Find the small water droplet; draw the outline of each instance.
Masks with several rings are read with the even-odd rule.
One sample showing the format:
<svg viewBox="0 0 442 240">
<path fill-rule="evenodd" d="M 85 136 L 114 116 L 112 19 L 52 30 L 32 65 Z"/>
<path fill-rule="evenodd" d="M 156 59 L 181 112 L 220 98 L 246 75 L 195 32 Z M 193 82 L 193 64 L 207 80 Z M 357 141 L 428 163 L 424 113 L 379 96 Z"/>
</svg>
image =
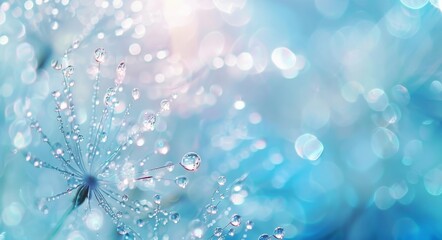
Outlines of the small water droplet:
<svg viewBox="0 0 442 240">
<path fill-rule="evenodd" d="M 74 72 L 74 67 L 70 65 L 68 66 L 63 70 L 63 74 L 66 78 L 70 78 L 73 74 Z"/>
<path fill-rule="evenodd" d="M 273 238 L 269 235 L 267 234 L 263 234 L 259 236 L 258 240 L 270 240 Z"/>
<path fill-rule="evenodd" d="M 317 160 L 321 155 L 324 149 L 324 147 L 321 142 L 317 139 L 317 137 L 311 134 L 307 133 L 298 137 L 295 142 L 295 148 L 296 152 L 301 158 L 313 161 Z"/>
<path fill-rule="evenodd" d="M 230 223 L 231 225 L 236 227 L 240 225 L 241 223 L 241 216 L 237 214 L 233 214 L 235 215 L 232 215 Z"/>
<path fill-rule="evenodd" d="M 221 186 L 225 185 L 226 181 L 226 177 L 224 176 L 219 176 L 217 182 L 220 186 Z"/>
<path fill-rule="evenodd" d="M 122 200 L 126 202 L 126 201 L 130 200 L 129 199 L 128 195 L 124 194 L 123 196 L 122 194 Z"/>
<path fill-rule="evenodd" d="M 175 182 L 179 187 L 184 189 L 187 185 L 188 184 L 188 180 L 187 177 L 183 176 L 179 176 L 181 177 L 177 177 L 175 180 Z"/>
<path fill-rule="evenodd" d="M 154 202 L 159 205 L 160 203 L 161 205 L 161 196 L 157 194 L 155 195 L 154 196 Z"/>
<path fill-rule="evenodd" d="M 106 51 L 102 48 L 97 48 L 94 53 L 94 57 L 96 61 L 96 62 L 101 63 L 103 63 L 106 57 Z"/>
<path fill-rule="evenodd" d="M 51 61 L 51 67 L 55 70 L 61 70 L 62 68 L 62 64 L 57 60 L 55 59 Z"/>
<path fill-rule="evenodd" d="M 143 219 L 138 219 L 136 222 L 137 226 L 141 228 L 142 227 L 143 227 L 145 222 L 144 221 Z"/>
<path fill-rule="evenodd" d="M 212 204 L 208 204 L 206 207 L 206 212 L 209 214 L 213 215 L 217 214 L 218 211 L 218 207 L 217 206 Z"/>
<path fill-rule="evenodd" d="M 279 227 L 275 228 L 273 236 L 277 239 L 283 239 L 284 237 L 284 233 L 285 235 L 284 229 L 282 227 Z"/>
<path fill-rule="evenodd" d="M 181 160 L 180 165 L 184 168 L 189 171 L 196 171 L 199 167 L 201 162 L 201 158 L 200 157 L 197 153 L 191 152 L 189 152 L 184 155 Z"/>
<path fill-rule="evenodd" d="M 156 122 L 156 115 L 151 113 L 145 113 L 144 116 L 143 124 L 146 130 L 153 130 Z"/>
<path fill-rule="evenodd" d="M 169 215 L 169 220 L 170 220 L 174 223 L 178 223 L 180 219 L 180 217 L 179 213 L 175 212 L 171 212 Z"/>
<path fill-rule="evenodd" d="M 138 88 L 134 88 L 132 91 L 132 96 L 134 100 L 138 100 L 140 97 L 140 92 Z"/>
<path fill-rule="evenodd" d="M 161 110 L 162 111 L 169 111 L 170 109 L 170 101 L 167 99 L 163 99 L 165 100 L 162 100 L 160 104 Z"/>
<path fill-rule="evenodd" d="M 220 227 L 216 227 L 214 230 L 214 236 L 219 237 L 222 235 L 223 231 L 224 230 Z"/>
<path fill-rule="evenodd" d="M 74 40 L 72 44 L 72 48 L 75 49 L 77 49 L 79 47 L 80 43 L 80 41 L 78 40 Z"/>
<path fill-rule="evenodd" d="M 253 229 L 254 223 L 252 221 L 248 220 L 246 223 L 246 229 L 248 230 L 252 230 Z"/>
<path fill-rule="evenodd" d="M 126 74 L 126 65 L 124 61 L 121 61 L 117 67 L 116 72 L 117 76 L 116 81 L 115 79 L 117 85 L 120 85 L 124 79 Z"/>
</svg>

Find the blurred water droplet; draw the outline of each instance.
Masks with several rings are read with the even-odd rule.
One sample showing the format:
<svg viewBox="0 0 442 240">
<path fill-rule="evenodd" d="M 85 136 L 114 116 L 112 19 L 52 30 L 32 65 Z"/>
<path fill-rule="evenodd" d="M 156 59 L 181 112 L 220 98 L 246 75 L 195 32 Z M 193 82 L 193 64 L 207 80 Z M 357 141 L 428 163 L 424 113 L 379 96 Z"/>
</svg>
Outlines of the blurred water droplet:
<svg viewBox="0 0 442 240">
<path fill-rule="evenodd" d="M 411 99 L 408 89 L 404 86 L 399 84 L 392 87 L 391 92 L 392 99 L 396 102 L 403 105 L 407 105 L 410 101 L 410 97 Z"/>
<path fill-rule="evenodd" d="M 195 171 L 199 168 L 201 161 L 201 159 L 199 155 L 193 152 L 189 152 L 184 155 L 181 160 L 180 165 L 184 168 L 189 171 Z"/>
<path fill-rule="evenodd" d="M 311 134 L 307 133 L 298 137 L 295 142 L 295 149 L 297 153 L 301 158 L 313 161 L 318 159 L 321 155 L 324 149 L 324 147 L 322 143 L 318 140 L 316 136 L 315 136 Z"/>
<path fill-rule="evenodd" d="M 296 65 L 296 61 L 297 59 L 295 54 L 289 49 L 285 47 L 279 47 L 274 49 L 271 55 L 272 62 L 280 69 L 283 70 L 287 70 L 292 68 Z"/>
<path fill-rule="evenodd" d="M 388 106 L 389 102 L 388 98 L 384 91 L 382 89 L 376 88 L 369 91 L 366 96 L 366 100 L 370 108 L 375 111 L 384 111 L 387 106 Z"/>
<path fill-rule="evenodd" d="M 399 141 L 395 133 L 394 133 L 388 129 L 380 127 L 373 132 L 371 140 L 371 146 L 373 151 L 377 157 L 382 158 L 388 158 L 392 156 L 398 152 L 399 148 Z"/>
</svg>

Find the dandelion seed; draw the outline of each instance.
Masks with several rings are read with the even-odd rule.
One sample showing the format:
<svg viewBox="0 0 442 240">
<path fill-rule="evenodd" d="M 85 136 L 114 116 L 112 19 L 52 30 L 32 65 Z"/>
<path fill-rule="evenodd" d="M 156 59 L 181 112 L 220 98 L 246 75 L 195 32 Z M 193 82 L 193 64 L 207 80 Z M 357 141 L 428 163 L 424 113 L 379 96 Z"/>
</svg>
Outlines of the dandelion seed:
<svg viewBox="0 0 442 240">
<path fill-rule="evenodd" d="M 108 88 L 103 97 L 103 105 L 100 106 L 99 96 L 100 82 L 100 66 L 105 60 L 106 51 L 99 47 L 94 53 L 94 57 L 99 66 L 95 79 L 87 142 L 82 133 L 82 126 L 78 123 L 72 89 L 75 83 L 71 78 L 74 73 L 74 67 L 70 65 L 63 69 L 63 91 L 53 91 L 52 96 L 55 103 L 56 119 L 59 131 L 62 136 L 63 142 L 54 142 L 41 127 L 39 122 L 33 118 L 32 113 L 27 114 L 31 127 L 49 148 L 54 158 L 50 161 L 42 161 L 29 152 L 23 152 L 24 159 L 35 167 L 48 169 L 56 171 L 66 179 L 68 188 L 63 192 L 46 198 L 47 203 L 74 192 L 72 203 L 51 233 L 49 238 L 53 238 L 62 227 L 64 222 L 71 213 L 86 204 L 89 214 L 85 218 L 86 225 L 93 230 L 97 230 L 101 227 L 101 223 L 95 215 L 91 215 L 92 204 L 98 205 L 110 218 L 116 227 L 116 231 L 126 239 L 144 239 L 135 228 L 142 228 L 153 219 L 152 231 L 157 239 L 159 226 L 165 224 L 169 221 L 176 223 L 180 220 L 179 213 L 166 211 L 161 205 L 161 195 L 155 195 L 153 201 L 155 206 L 149 207 L 149 202 L 145 200 L 134 202 L 128 194 L 120 192 L 134 188 L 135 182 L 142 182 L 152 180 L 174 181 L 179 188 L 185 188 L 188 183 L 187 177 L 181 176 L 171 179 L 163 177 L 162 170 L 172 170 L 175 164 L 171 162 L 152 168 L 144 168 L 148 157 L 129 161 L 134 145 L 142 146 L 143 134 L 153 131 L 157 114 L 147 115 L 141 123 L 128 124 L 131 106 L 134 102 L 130 103 L 122 117 L 116 114 L 116 108 L 120 102 L 119 90 L 125 76 L 126 66 L 124 62 L 120 63 L 117 68 L 116 86 Z M 201 159 L 196 153 L 192 153 L 179 162 L 185 170 L 194 171 L 198 169 Z M 133 101 L 137 100 L 140 94 L 138 89 L 133 89 L 132 94 Z M 57 70 L 62 67 L 57 61 L 52 61 L 52 67 Z M 44 214 L 48 213 L 47 206 L 42 204 Z M 136 216 L 136 220 L 132 221 L 125 216 Z"/>
</svg>

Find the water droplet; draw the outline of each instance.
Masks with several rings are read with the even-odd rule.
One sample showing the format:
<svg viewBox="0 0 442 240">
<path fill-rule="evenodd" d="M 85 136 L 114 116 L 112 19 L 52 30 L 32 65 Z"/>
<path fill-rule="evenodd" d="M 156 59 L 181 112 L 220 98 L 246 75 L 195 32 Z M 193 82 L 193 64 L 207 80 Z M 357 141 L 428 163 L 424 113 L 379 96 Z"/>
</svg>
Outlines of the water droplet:
<svg viewBox="0 0 442 240">
<path fill-rule="evenodd" d="M 140 97 L 140 92 L 138 88 L 134 88 L 132 91 L 132 96 L 134 100 L 138 100 Z"/>
<path fill-rule="evenodd" d="M 162 100 L 160 104 L 161 110 L 162 111 L 169 111 L 170 109 L 170 101 L 167 99 L 163 99 L 165 100 Z"/>
<path fill-rule="evenodd" d="M 235 215 L 232 215 L 230 223 L 231 225 L 236 227 L 240 225 L 241 223 L 241 216 L 237 214 L 233 214 Z"/>
<path fill-rule="evenodd" d="M 42 204 L 44 205 L 39 206 L 39 210 L 45 215 L 47 215 L 49 212 L 49 207 L 48 209 L 47 205 L 46 205 Z"/>
<path fill-rule="evenodd" d="M 253 229 L 254 223 L 252 221 L 248 220 L 246 223 L 246 229 L 248 230 L 252 230 Z"/>
<path fill-rule="evenodd" d="M 282 227 L 279 227 L 275 228 L 273 236 L 277 239 L 283 239 L 285 234 L 284 229 Z"/>
<path fill-rule="evenodd" d="M 114 88 L 108 88 L 105 94 L 103 101 L 106 106 L 112 106 L 117 103 L 117 101 L 115 97 L 116 91 Z"/>
<path fill-rule="evenodd" d="M 72 48 L 75 49 L 77 49 L 79 47 L 80 43 L 80 41 L 78 40 L 74 40 L 72 44 Z"/>
<path fill-rule="evenodd" d="M 124 194 L 123 196 L 122 194 L 122 200 L 126 202 L 126 201 L 130 200 L 129 199 L 128 195 Z"/>
<path fill-rule="evenodd" d="M 214 236 L 219 237 L 222 235 L 223 231 L 224 230 L 220 227 L 216 227 L 214 230 Z"/>
<path fill-rule="evenodd" d="M 209 204 L 206 207 L 206 212 L 209 214 L 213 215 L 217 214 L 218 210 L 218 209 L 217 205 Z"/>
<path fill-rule="evenodd" d="M 143 219 L 138 219 L 136 222 L 137 226 L 141 228 L 142 227 L 143 227 L 145 223 Z"/>
<path fill-rule="evenodd" d="M 62 69 L 62 65 L 59 61 L 54 59 L 54 60 L 51 61 L 51 67 L 55 70 L 60 70 Z"/>
<path fill-rule="evenodd" d="M 174 170 L 175 164 L 171 163 L 173 162 L 167 161 L 169 162 L 166 162 L 165 166 L 167 166 L 167 170 L 170 172 L 172 172 Z"/>
<path fill-rule="evenodd" d="M 101 63 L 103 63 L 105 59 L 106 55 L 106 51 L 102 48 L 98 48 L 97 50 L 96 48 L 94 55 L 96 62 Z"/>
<path fill-rule="evenodd" d="M 287 70 L 291 69 L 295 66 L 296 62 L 297 59 L 295 54 L 289 49 L 285 47 L 281 47 L 274 49 L 271 55 L 272 62 L 280 69 L 283 70 Z"/>
<path fill-rule="evenodd" d="M 232 227 L 230 230 L 229 228 L 228 235 L 232 237 L 236 234 L 235 233 L 234 231 L 235 231 Z"/>
<path fill-rule="evenodd" d="M 167 141 L 163 139 L 158 139 L 155 143 L 155 147 L 157 152 L 160 154 L 164 155 L 168 153 L 169 149 L 169 145 Z"/>
<path fill-rule="evenodd" d="M 169 215 L 169 220 L 170 220 L 174 223 L 178 223 L 180 219 L 180 217 L 179 213 L 175 212 L 171 212 Z"/>
<path fill-rule="evenodd" d="M 225 185 L 226 181 L 226 177 L 225 176 L 222 176 L 218 177 L 217 183 L 221 186 Z"/>
<path fill-rule="evenodd" d="M 68 66 L 63 70 L 63 74 L 66 78 L 70 78 L 73 74 L 74 72 L 74 67 L 70 65 Z"/>
<path fill-rule="evenodd" d="M 189 152 L 184 155 L 181 160 L 180 165 L 184 168 L 189 171 L 196 171 L 199 167 L 201 162 L 201 158 L 200 157 L 197 153 L 191 152 Z"/>
<path fill-rule="evenodd" d="M 188 184 L 188 180 L 187 177 L 181 176 L 179 178 L 178 176 L 175 180 L 175 182 L 179 187 L 184 189 L 187 185 Z"/>
<path fill-rule="evenodd" d="M 315 136 L 311 134 L 307 133 L 298 137 L 295 142 L 295 149 L 297 153 L 301 158 L 313 161 L 317 160 L 321 155 L 324 149 L 324 147 L 322 143 L 318 140 L 316 136 Z"/>
<path fill-rule="evenodd" d="M 156 122 L 156 115 L 151 113 L 145 113 L 144 116 L 143 124 L 146 130 L 153 130 Z"/>
<path fill-rule="evenodd" d="M 258 240 L 270 240 L 273 238 L 269 235 L 267 234 L 263 234 L 259 236 Z"/>
<path fill-rule="evenodd" d="M 371 139 L 371 146 L 373 151 L 377 157 L 382 158 L 388 158 L 392 156 L 398 152 L 399 148 L 399 141 L 395 133 L 386 128 L 378 127 L 373 133 Z"/>
<path fill-rule="evenodd" d="M 125 77 L 126 73 L 126 65 L 124 61 L 121 61 L 117 67 L 116 72 L 117 75 L 118 85 L 121 84 Z"/>
<path fill-rule="evenodd" d="M 154 202 L 159 205 L 160 203 L 161 205 L 161 196 L 157 194 L 155 195 L 154 196 Z"/>
</svg>

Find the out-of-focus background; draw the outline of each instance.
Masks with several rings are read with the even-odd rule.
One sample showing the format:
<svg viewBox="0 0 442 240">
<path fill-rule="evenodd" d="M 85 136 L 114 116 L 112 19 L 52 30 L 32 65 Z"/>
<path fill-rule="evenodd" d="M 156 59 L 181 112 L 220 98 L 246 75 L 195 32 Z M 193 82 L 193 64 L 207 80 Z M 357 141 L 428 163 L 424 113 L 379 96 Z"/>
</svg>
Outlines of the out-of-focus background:
<svg viewBox="0 0 442 240">
<path fill-rule="evenodd" d="M 210 202 L 222 175 L 232 184 L 232 191 L 222 203 L 229 214 L 220 213 L 218 222 L 223 228 L 232 213 L 240 214 L 244 224 L 247 219 L 253 221 L 253 229 L 234 230 L 240 232 L 233 236 L 223 233 L 226 239 L 255 239 L 266 233 L 276 239 L 275 227 L 283 227 L 285 239 L 434 239 L 442 238 L 442 210 L 442 131 L 440 123 L 442 115 L 442 86 L 440 69 L 442 52 L 442 0 L 293 0 L 289 1 L 239 0 L 136 0 L 132 1 L 106 0 L 8 0 L 0 2 L 0 239 L 36 239 L 49 233 L 72 200 L 71 194 L 43 206 L 39 199 L 66 190 L 66 179 L 46 169 L 33 168 L 18 151 L 30 148 L 43 158 L 51 158 L 50 151 L 30 128 L 25 116 L 31 110 L 51 136 L 58 136 L 51 91 L 62 88 L 62 74 L 51 66 L 55 61 L 62 62 L 65 52 L 75 69 L 74 99 L 81 124 L 87 126 L 96 63 L 93 52 L 98 48 L 106 49 L 107 57 L 101 68 L 103 86 L 113 85 L 116 66 L 124 60 L 127 67 L 123 90 L 140 89 L 140 98 L 132 109 L 135 119 L 144 111 L 157 111 L 162 100 L 177 94 L 168 111 L 162 113 L 152 137 L 159 161 L 179 161 L 184 153 L 194 151 L 202 157 L 202 163 L 197 172 L 188 175 L 189 182 L 185 190 L 165 185 L 142 191 L 150 198 L 158 191 L 167 205 L 181 214 L 180 222 L 162 228 L 160 239 L 199 238 L 194 229 L 207 230 L 201 238 L 210 239 L 214 227 L 195 227 L 195 220 Z M 83 208 L 76 211 L 64 225 L 58 239 L 122 239 L 102 209 L 95 205 L 93 216 Z"/>
</svg>

